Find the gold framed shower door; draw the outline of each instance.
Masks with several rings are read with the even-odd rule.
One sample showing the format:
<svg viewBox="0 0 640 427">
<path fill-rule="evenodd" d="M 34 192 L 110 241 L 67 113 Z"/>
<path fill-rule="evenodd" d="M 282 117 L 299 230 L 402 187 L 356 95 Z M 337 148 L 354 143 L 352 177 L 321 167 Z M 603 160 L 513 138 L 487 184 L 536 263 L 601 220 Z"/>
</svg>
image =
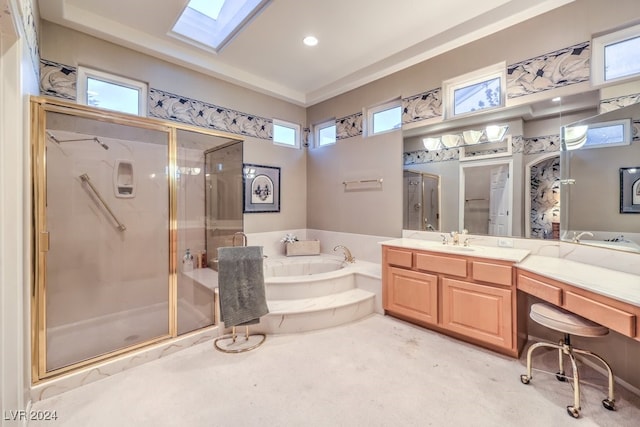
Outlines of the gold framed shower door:
<svg viewBox="0 0 640 427">
<path fill-rule="evenodd" d="M 221 138 L 227 141 L 243 141 L 237 136 L 225 133 L 151 118 L 132 116 L 68 102 L 46 97 L 32 97 L 30 101 L 31 127 L 32 240 L 31 327 L 31 352 L 32 384 L 73 372 L 86 367 L 162 342 L 176 338 L 178 334 L 177 305 L 178 301 L 178 229 L 177 140 L 177 131 L 181 129 Z M 128 126 L 144 130 L 166 133 L 167 137 L 168 179 L 167 188 L 169 205 L 168 210 L 169 219 L 168 230 L 168 281 L 167 286 L 168 322 L 166 333 L 141 342 L 84 360 L 54 369 L 47 369 L 47 254 L 50 248 L 50 239 L 47 221 L 47 164 L 46 141 L 47 117 L 48 113 L 58 113 L 79 118 L 90 119 L 109 124 Z"/>
</svg>

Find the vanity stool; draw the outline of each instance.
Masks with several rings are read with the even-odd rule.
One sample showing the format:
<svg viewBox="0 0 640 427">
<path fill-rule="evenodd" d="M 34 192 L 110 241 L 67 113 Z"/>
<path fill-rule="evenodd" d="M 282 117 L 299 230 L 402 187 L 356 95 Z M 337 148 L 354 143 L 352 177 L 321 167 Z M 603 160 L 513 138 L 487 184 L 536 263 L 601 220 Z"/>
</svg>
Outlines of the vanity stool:
<svg viewBox="0 0 640 427">
<path fill-rule="evenodd" d="M 548 328 L 564 333 L 564 339 L 557 344 L 546 342 L 540 342 L 532 345 L 527 351 L 527 374 L 520 377 L 522 384 L 528 384 L 532 378 L 532 352 L 541 347 L 548 347 L 558 349 L 559 359 L 559 371 L 555 377 L 560 381 L 568 381 L 570 377 L 565 376 L 563 355 L 568 355 L 572 366 L 573 372 L 574 404 L 567 406 L 568 414 L 577 419 L 580 415 L 580 391 L 579 374 L 575 354 L 581 354 L 593 357 L 601 362 L 606 368 L 608 372 L 608 397 L 601 402 L 607 410 L 615 410 L 614 387 L 614 376 L 608 363 L 599 356 L 591 352 L 573 347 L 570 341 L 570 336 L 574 335 L 586 337 L 597 337 L 607 335 L 609 330 L 605 327 L 554 305 L 543 303 L 536 303 L 531 305 L 530 316 L 532 320 Z"/>
</svg>

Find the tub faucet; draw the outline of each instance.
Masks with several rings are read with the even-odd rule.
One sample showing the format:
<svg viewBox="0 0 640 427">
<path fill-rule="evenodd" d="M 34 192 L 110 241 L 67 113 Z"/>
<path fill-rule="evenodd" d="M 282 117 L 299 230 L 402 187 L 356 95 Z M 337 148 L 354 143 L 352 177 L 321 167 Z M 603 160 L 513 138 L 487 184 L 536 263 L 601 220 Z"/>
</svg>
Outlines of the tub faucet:
<svg viewBox="0 0 640 427">
<path fill-rule="evenodd" d="M 587 235 L 591 237 L 595 236 L 593 234 L 593 233 L 586 231 L 584 231 L 578 234 L 575 232 L 574 232 L 572 240 L 572 242 L 576 243 L 580 243 L 580 239 L 583 235 Z"/>
<path fill-rule="evenodd" d="M 342 249 L 344 254 L 344 259 L 346 262 L 353 263 L 355 262 L 355 258 L 354 258 L 349 250 L 349 249 L 342 245 L 336 245 L 333 250 L 336 251 L 339 249 Z"/>
<path fill-rule="evenodd" d="M 232 239 L 232 245 L 235 246 L 236 246 L 236 238 L 238 235 L 241 239 L 241 246 L 247 246 L 248 240 L 246 234 L 242 232 L 235 232 Z"/>
</svg>

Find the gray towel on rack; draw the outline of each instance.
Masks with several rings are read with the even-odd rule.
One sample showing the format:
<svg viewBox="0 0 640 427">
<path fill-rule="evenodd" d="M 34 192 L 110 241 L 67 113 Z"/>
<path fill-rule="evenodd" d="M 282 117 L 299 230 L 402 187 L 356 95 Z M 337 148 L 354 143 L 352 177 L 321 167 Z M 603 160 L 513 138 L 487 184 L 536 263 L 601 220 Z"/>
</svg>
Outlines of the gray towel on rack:
<svg viewBox="0 0 640 427">
<path fill-rule="evenodd" d="M 263 265 L 263 251 L 261 246 L 250 246 L 246 247 L 218 247 L 218 283 L 221 311 L 221 319 L 227 327 L 252 324 L 258 323 L 261 316 L 268 314 L 268 307 L 266 301 Z"/>
</svg>

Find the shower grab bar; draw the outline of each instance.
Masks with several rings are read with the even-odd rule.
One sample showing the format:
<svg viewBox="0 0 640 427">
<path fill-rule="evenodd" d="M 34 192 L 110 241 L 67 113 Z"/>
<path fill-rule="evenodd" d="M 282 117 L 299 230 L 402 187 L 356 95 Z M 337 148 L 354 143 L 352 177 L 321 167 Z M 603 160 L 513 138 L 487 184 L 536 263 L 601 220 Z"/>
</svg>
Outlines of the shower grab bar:
<svg viewBox="0 0 640 427">
<path fill-rule="evenodd" d="M 99 200 L 103 206 L 108 212 L 117 224 L 119 230 L 124 231 L 126 230 L 126 226 L 118 220 L 118 219 L 97 190 L 90 181 L 90 177 L 86 173 L 79 176 L 79 178 L 84 182 L 87 183 L 89 187 L 90 187 L 94 194 Z"/>
</svg>

